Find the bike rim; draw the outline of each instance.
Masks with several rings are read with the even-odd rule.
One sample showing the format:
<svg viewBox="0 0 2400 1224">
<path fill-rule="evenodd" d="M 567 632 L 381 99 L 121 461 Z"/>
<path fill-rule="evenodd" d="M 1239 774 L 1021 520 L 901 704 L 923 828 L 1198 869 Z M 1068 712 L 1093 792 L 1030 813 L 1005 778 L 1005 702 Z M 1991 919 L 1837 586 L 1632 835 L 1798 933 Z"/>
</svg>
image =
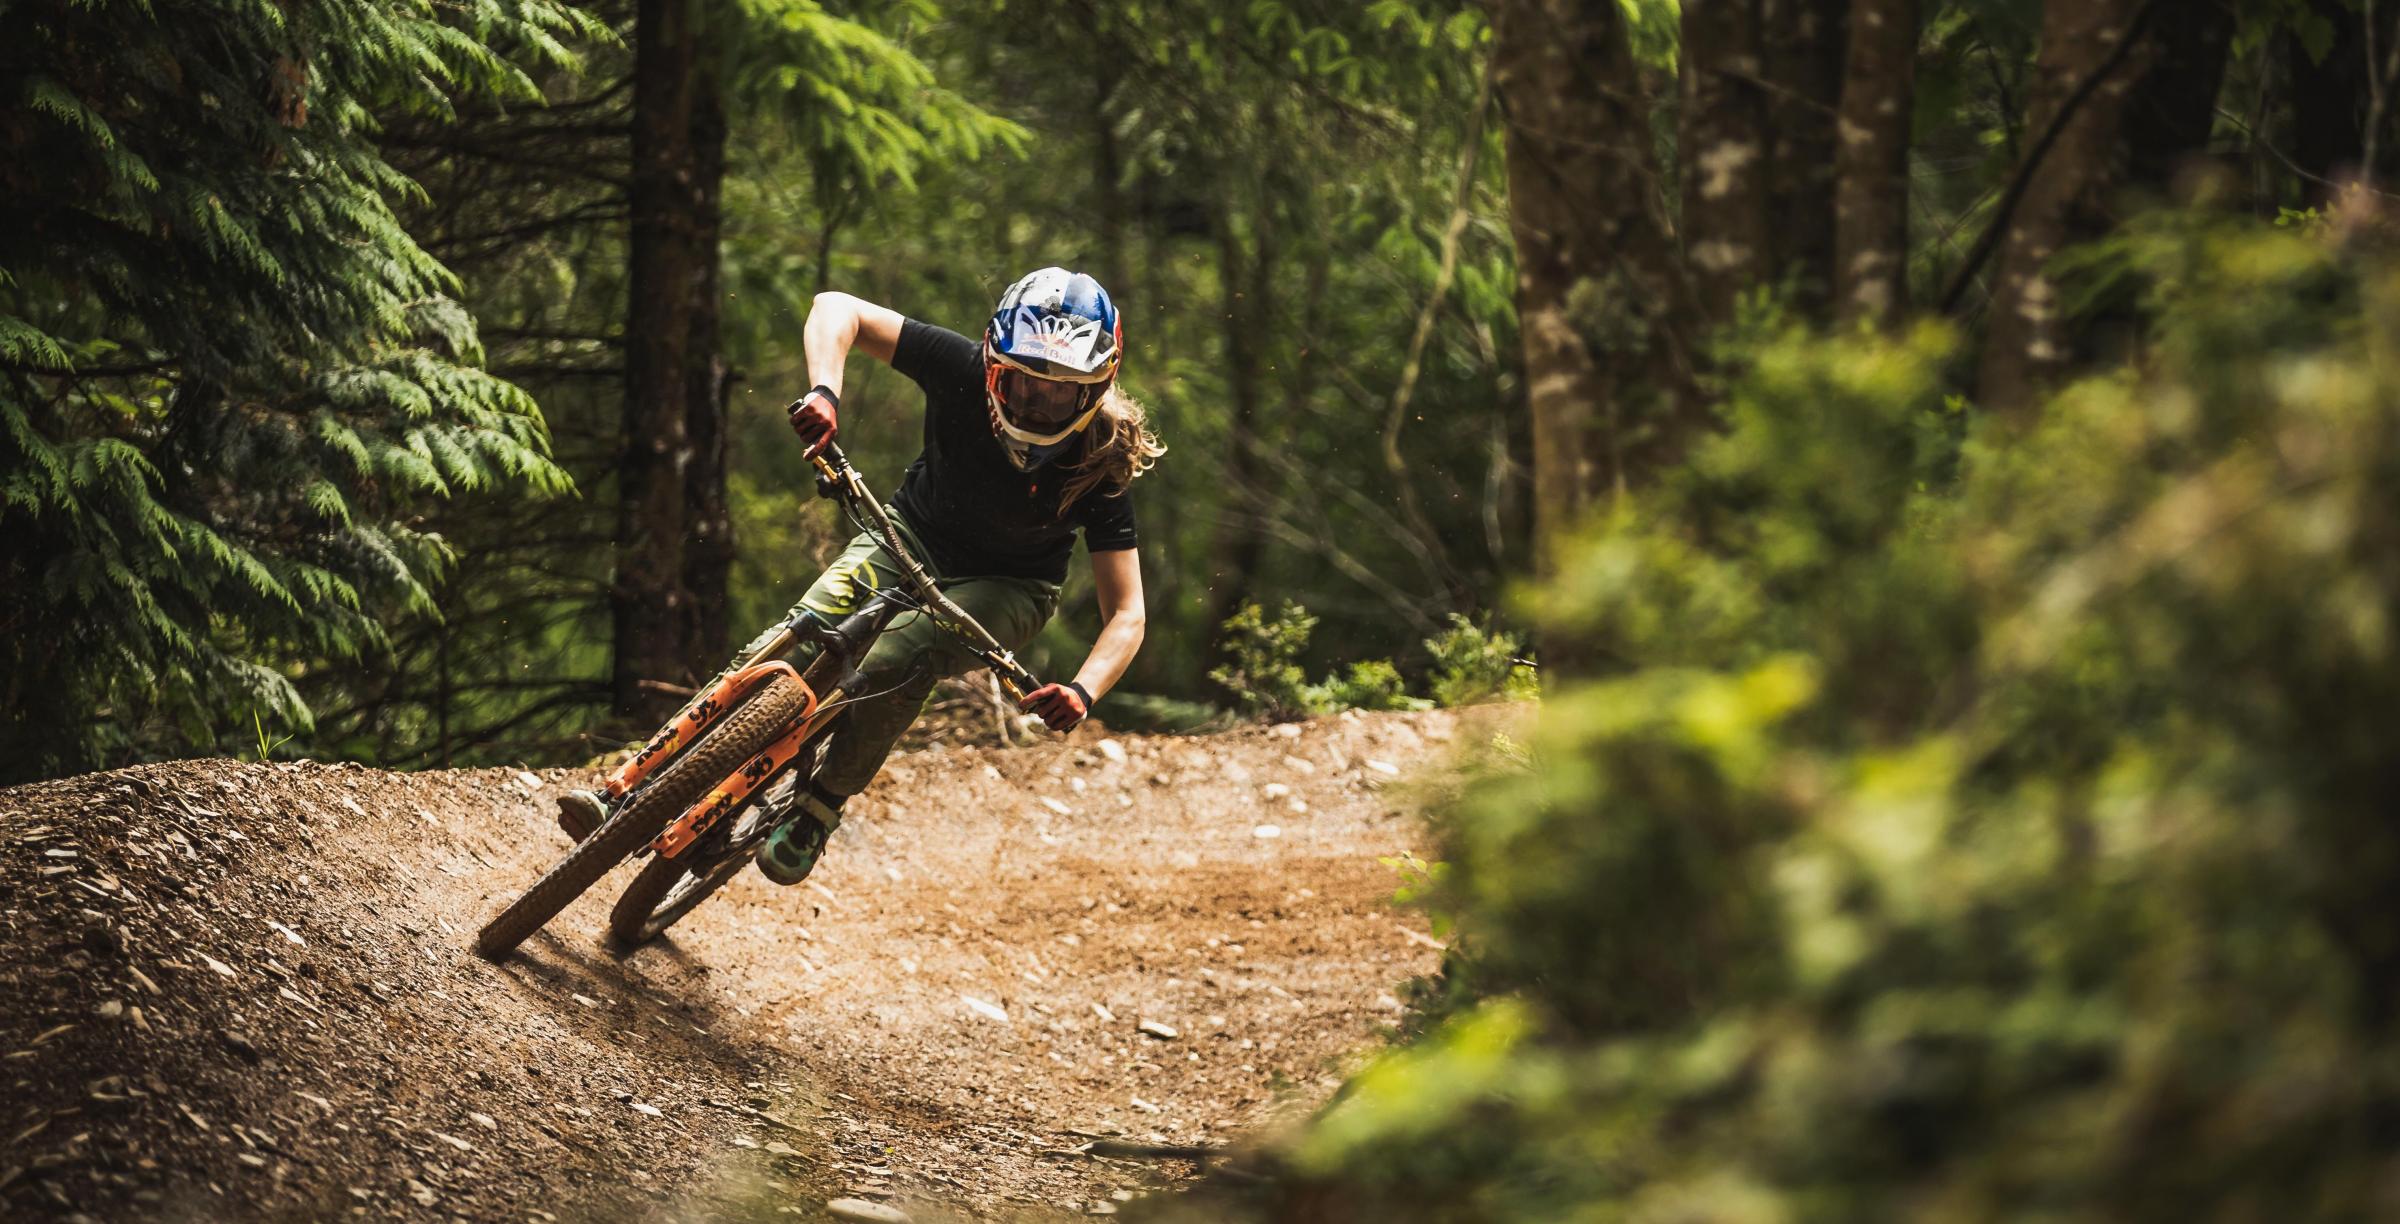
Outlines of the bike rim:
<svg viewBox="0 0 2400 1224">
<path fill-rule="evenodd" d="M 747 804 L 726 832 L 722 849 L 710 855 L 711 862 L 697 870 L 687 870 L 666 893 L 655 908 L 648 926 L 653 935 L 687 908 L 719 887 L 748 863 L 777 823 L 766 815 L 763 803 Z"/>
<path fill-rule="evenodd" d="M 749 862 L 754 846 L 731 853 L 716 861 L 707 871 L 697 874 L 686 872 L 662 898 L 654 917 L 668 916 L 719 886 Z"/>
</svg>

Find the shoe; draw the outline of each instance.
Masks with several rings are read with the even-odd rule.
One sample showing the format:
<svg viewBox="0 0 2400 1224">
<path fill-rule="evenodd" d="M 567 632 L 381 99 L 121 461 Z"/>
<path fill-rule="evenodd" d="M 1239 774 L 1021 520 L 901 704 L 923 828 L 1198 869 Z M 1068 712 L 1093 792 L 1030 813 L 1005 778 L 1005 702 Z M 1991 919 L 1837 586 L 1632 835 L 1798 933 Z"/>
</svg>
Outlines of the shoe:
<svg viewBox="0 0 2400 1224">
<path fill-rule="evenodd" d="M 607 802 L 597 790 L 575 790 L 560 796 L 556 801 L 558 826 L 576 842 L 582 842 L 607 819 L 609 814 Z"/>
<path fill-rule="evenodd" d="M 756 857 L 761 874 L 778 885 L 787 886 L 796 885 L 806 878 L 818 861 L 834 828 L 840 823 L 843 797 L 825 795 L 810 787 L 797 798 L 798 811 L 792 814 L 770 835 Z"/>
</svg>

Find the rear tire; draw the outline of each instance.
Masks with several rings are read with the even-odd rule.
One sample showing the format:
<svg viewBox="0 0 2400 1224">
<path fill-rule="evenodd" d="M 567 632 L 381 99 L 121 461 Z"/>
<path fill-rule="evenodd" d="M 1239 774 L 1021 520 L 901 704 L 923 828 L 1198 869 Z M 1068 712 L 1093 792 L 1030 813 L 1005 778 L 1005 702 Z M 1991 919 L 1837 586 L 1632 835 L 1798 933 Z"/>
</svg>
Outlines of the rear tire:
<svg viewBox="0 0 2400 1224">
<path fill-rule="evenodd" d="M 807 706 L 808 692 L 794 676 L 779 674 L 771 677 L 632 798 L 628 803 L 480 930 L 476 951 L 488 959 L 501 960 L 621 862 L 655 839 L 669 823 L 787 730 Z M 651 863 L 645 874 L 662 866 L 681 871 L 673 862 L 662 859 Z"/>
<path fill-rule="evenodd" d="M 685 862 L 660 858 L 651 861 L 627 888 L 611 911 L 610 940 L 620 950 L 630 951 L 656 938 L 738 875 L 750 863 L 774 826 L 763 822 L 765 794 L 777 784 L 771 780 L 762 784 L 749 803 L 729 816 L 724 830 L 727 849 L 706 871 L 694 875 Z M 812 774 L 817 752 L 831 730 L 831 723 L 819 728 L 800 748 L 797 761 L 787 768 L 805 779 Z M 705 838 L 686 853 L 695 853 L 713 839 Z"/>
<path fill-rule="evenodd" d="M 626 889 L 611 912 L 609 932 L 612 944 L 622 950 L 631 950 L 657 937 L 747 867 L 758 849 L 754 846 L 728 854 L 702 875 L 694 878 L 679 861 L 655 857 Z M 669 899 L 671 893 L 688 880 L 691 886 Z"/>
</svg>

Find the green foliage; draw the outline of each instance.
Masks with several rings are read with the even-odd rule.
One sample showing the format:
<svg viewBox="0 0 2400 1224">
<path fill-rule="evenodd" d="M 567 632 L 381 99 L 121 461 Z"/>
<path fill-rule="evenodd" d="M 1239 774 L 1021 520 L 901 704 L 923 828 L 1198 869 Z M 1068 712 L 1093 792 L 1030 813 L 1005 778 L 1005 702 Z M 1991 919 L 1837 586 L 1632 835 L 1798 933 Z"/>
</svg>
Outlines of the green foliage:
<svg viewBox="0 0 2400 1224">
<path fill-rule="evenodd" d="M 1538 695 L 1538 679 L 1524 656 L 1524 646 L 1514 634 L 1491 629 L 1488 624 L 1453 612 L 1447 629 L 1423 643 L 1432 659 L 1429 687 L 1434 703 L 1443 706 L 1465 705 L 1498 697 L 1510 700 L 1530 699 Z"/>
<path fill-rule="evenodd" d="M 1389 660 L 1356 660 L 1320 682 L 1310 683 L 1301 660 L 1319 619 L 1288 599 L 1271 618 L 1259 604 L 1246 604 L 1224 623 L 1221 644 L 1228 661 L 1211 671 L 1210 678 L 1233 693 L 1240 708 L 1252 717 L 1285 721 L 1352 709 L 1387 711 L 1431 709 L 1433 703 L 1408 695 L 1404 678 Z"/>
<path fill-rule="evenodd" d="M 1436 903 L 1456 912 L 1464 966 L 1494 998 L 1372 1069 L 1289 1151 L 1309 1202 L 1337 1194 L 1357 1219 L 2231 1218 L 2290 1208 L 2320 1219 L 2379 1215 L 2388 1155 L 2378 1127 L 2400 1102 L 2389 995 L 2400 964 L 2387 901 L 2400 887 L 2389 713 L 2400 700 L 2400 438 L 2389 405 L 2400 401 L 2400 262 L 2316 232 L 2172 217 L 2129 233 L 2156 326 L 2148 361 L 2061 390 L 2032 428 L 1962 419 L 1940 392 L 1947 334 L 1773 340 L 1729 394 L 1726 433 L 1579 543 L 1539 603 L 1547 628 L 1617 662 L 1616 673 L 1547 697 L 1527 770 L 1488 773 L 1442 813 L 1451 870 Z"/>
<path fill-rule="evenodd" d="M 1434 702 L 1408 696 L 1404 679 L 1389 660 L 1366 660 L 1352 663 L 1317 687 L 1320 702 L 1329 709 L 1357 709 L 1379 711 L 1418 710 L 1432 708 Z"/>
<path fill-rule="evenodd" d="M 253 760 L 263 762 L 271 758 L 272 754 L 293 738 L 291 735 L 273 736 L 266 729 L 263 716 L 254 710 L 252 716 L 252 725 L 255 753 Z"/>
<path fill-rule="evenodd" d="M 551 0 L 489 0 L 469 6 L 338 1 L 295 8 L 181 3 L 16 4 L 0 21 L 0 347 L 0 623 L 0 778 L 88 765 L 158 743 L 164 725 L 195 745 L 311 721 L 290 677 L 314 661 L 354 662 L 380 645 L 393 618 L 431 607 L 425 583 L 448 559 L 444 542 L 416 526 L 426 504 L 462 491 L 564 492 L 539 413 L 525 393 L 480 369 L 482 352 L 447 271 L 402 230 L 393 208 L 415 192 L 371 141 L 380 115 L 446 116 L 462 100 L 509 101 L 534 96 L 529 70 L 573 67 L 563 42 L 604 34 L 588 16 Z"/>
<path fill-rule="evenodd" d="M 816 189 L 830 196 L 890 186 L 913 190 L 918 167 L 934 158 L 975 159 L 994 149 L 1022 153 L 1029 136 L 1024 129 L 967 102 L 938 83 L 931 69 L 886 31 L 939 16 L 933 4 L 918 0 L 889 6 L 872 22 L 830 12 L 813 0 L 739 0 L 740 30 L 733 41 L 731 70 L 737 95 L 762 103 L 761 116 L 783 123 L 808 152 Z"/>
<path fill-rule="evenodd" d="M 1210 672 L 1211 679 L 1232 692 L 1241 708 L 1253 716 L 1282 722 L 1327 712 L 1322 693 L 1309 683 L 1299 660 L 1319 619 L 1287 600 L 1271 618 L 1259 604 L 1246 604 L 1224 623 L 1221 643 L 1227 661 Z"/>
</svg>

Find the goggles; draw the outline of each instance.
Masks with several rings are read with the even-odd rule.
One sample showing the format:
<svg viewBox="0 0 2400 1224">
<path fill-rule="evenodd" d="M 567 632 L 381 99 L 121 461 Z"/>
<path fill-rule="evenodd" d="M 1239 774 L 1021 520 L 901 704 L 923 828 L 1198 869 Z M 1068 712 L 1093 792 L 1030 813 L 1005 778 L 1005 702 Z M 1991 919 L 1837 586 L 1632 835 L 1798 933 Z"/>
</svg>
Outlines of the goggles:
<svg viewBox="0 0 2400 1224">
<path fill-rule="evenodd" d="M 1053 445 L 1064 440 L 1089 425 L 1106 393 L 1109 381 L 1075 382 L 1039 376 L 998 358 L 987 360 L 987 391 L 1003 432 L 1021 442 L 1037 446 Z"/>
<path fill-rule="evenodd" d="M 1043 378 L 1013 367 L 1001 366 L 995 391 L 1007 422 L 1030 431 L 1047 432 L 1067 427 L 1096 403 L 1103 386 Z"/>
</svg>

